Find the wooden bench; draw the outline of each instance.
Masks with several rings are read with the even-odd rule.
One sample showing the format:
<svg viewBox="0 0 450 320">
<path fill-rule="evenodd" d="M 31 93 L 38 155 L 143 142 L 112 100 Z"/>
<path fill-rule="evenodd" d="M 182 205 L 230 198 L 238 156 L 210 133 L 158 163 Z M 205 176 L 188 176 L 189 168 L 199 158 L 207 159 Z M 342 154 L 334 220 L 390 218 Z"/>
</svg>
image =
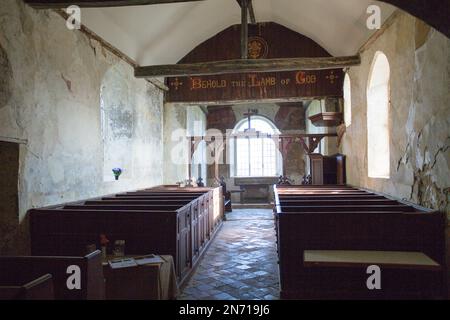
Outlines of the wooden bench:
<svg viewBox="0 0 450 320">
<path fill-rule="evenodd" d="M 2 283 L 10 279 L 10 281 L 21 281 L 26 277 L 32 279 L 41 277 L 44 274 L 51 274 L 53 283 L 54 298 L 58 300 L 97 300 L 104 299 L 104 281 L 101 256 L 101 252 L 97 250 L 85 256 L 22 256 L 0 257 L 0 272 Z M 67 287 L 67 279 L 71 275 L 67 273 L 68 267 L 74 265 L 80 267 L 81 284 L 81 288 L 72 290 Z M 45 286 L 45 291 L 48 293 L 50 289 L 48 282 L 39 282 L 39 286 Z"/>
<path fill-rule="evenodd" d="M 0 284 L 0 300 L 53 300 L 54 296 L 52 276 L 50 274 L 46 274 L 32 280 L 28 280 L 31 278 L 30 275 L 22 275 L 22 278 L 12 278 L 8 277 L 5 279 L 1 279 Z"/>
<path fill-rule="evenodd" d="M 350 199 L 348 194 L 336 196 L 334 188 L 295 187 L 288 191 L 288 187 L 275 188 L 276 205 L 274 209 L 276 220 L 277 247 L 279 255 L 281 291 L 282 297 L 295 299 L 328 298 L 431 298 L 443 297 L 446 273 L 444 232 L 446 219 L 445 214 L 399 201 L 383 197 L 360 199 Z M 403 276 L 398 275 L 405 269 L 397 267 L 383 275 L 390 284 L 381 292 L 369 291 L 365 286 L 366 273 L 361 273 L 362 265 L 349 266 L 342 263 L 339 267 L 321 264 L 316 261 L 305 261 L 311 250 L 366 251 L 386 251 L 417 252 L 430 258 L 440 266 L 432 270 L 409 269 Z M 317 188 L 325 199 L 309 193 Z M 418 281 L 407 282 L 407 277 L 412 277 Z M 344 206 L 340 197 L 346 197 Z M 367 195 L 376 195 L 364 190 Z M 351 277 L 356 273 L 360 278 Z M 346 187 L 347 193 L 352 192 Z"/>
</svg>

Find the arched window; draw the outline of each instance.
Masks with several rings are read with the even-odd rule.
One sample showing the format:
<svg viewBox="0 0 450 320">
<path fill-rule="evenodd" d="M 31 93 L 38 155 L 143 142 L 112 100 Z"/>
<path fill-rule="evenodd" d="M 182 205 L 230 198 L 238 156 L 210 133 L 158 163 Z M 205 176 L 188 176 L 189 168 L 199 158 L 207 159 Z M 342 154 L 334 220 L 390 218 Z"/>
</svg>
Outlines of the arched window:
<svg viewBox="0 0 450 320">
<path fill-rule="evenodd" d="M 252 131 L 248 131 L 248 119 L 242 119 L 235 127 L 233 133 L 240 135 L 235 139 L 234 152 L 234 175 L 240 177 L 250 177 L 277 176 L 281 173 L 281 155 L 273 139 L 266 136 L 258 137 L 255 132 L 272 135 L 280 133 L 275 125 L 265 118 L 260 116 L 252 116 L 250 122 Z"/>
<path fill-rule="evenodd" d="M 390 174 L 389 120 L 390 88 L 390 67 L 386 55 L 381 52 L 376 52 L 370 73 L 367 90 L 367 116 L 368 150 L 368 176 L 372 178 L 389 178 Z"/>
<path fill-rule="evenodd" d="M 347 128 L 351 125 L 351 84 L 349 75 L 346 73 L 344 80 L 343 92 L 344 96 L 344 121 Z"/>
</svg>

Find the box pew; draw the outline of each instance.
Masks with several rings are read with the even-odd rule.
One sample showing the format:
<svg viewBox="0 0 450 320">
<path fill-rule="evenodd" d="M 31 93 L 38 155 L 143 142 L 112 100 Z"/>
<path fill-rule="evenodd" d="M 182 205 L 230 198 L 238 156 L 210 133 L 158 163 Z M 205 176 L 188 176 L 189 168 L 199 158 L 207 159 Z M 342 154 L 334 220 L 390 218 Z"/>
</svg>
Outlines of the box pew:
<svg viewBox="0 0 450 320">
<path fill-rule="evenodd" d="M 364 190 L 352 186 L 346 185 L 277 185 L 280 194 L 284 192 L 303 192 L 309 190 Z"/>
<path fill-rule="evenodd" d="M 119 195 L 132 195 L 136 194 L 147 195 L 163 195 L 172 196 L 170 195 L 178 196 L 182 195 L 186 196 L 190 196 L 197 197 L 201 196 L 205 194 L 205 192 L 174 192 L 176 191 L 168 192 L 156 192 L 143 190 L 141 191 L 137 191 L 121 193 L 117 194 Z"/>
<path fill-rule="evenodd" d="M 362 205 L 364 204 L 356 205 L 329 205 L 325 203 L 320 204 L 312 205 L 286 206 L 281 206 L 281 213 L 292 213 L 315 212 L 355 212 L 363 212 L 370 211 L 381 212 L 385 211 L 396 212 L 415 212 L 418 210 L 413 207 L 405 205 L 397 204 L 399 205 L 378 205 L 372 204 Z"/>
<path fill-rule="evenodd" d="M 203 195 L 200 197 L 193 195 L 188 195 L 187 192 L 181 192 L 180 194 L 173 192 L 164 193 L 164 196 L 160 196 L 161 192 L 135 192 L 137 193 L 119 194 L 115 198 L 107 197 L 103 197 L 102 200 L 121 201 L 120 199 L 150 201 L 155 200 L 176 201 L 192 199 L 197 199 L 199 206 L 197 211 L 193 212 L 192 219 L 192 223 L 196 228 L 193 228 L 193 233 L 198 233 L 200 247 L 198 251 L 195 243 L 194 246 L 194 251 L 198 253 L 204 244 L 211 236 L 213 231 L 221 221 L 223 214 L 224 213 L 217 215 L 213 208 L 221 206 L 218 204 L 214 204 L 214 201 L 212 191 L 208 194 L 202 193 L 196 193 Z M 193 238 L 197 238 L 197 235 L 193 235 Z"/>
<path fill-rule="evenodd" d="M 193 201 L 191 200 L 168 200 L 142 199 L 137 199 L 131 198 L 133 199 L 115 198 L 117 199 L 97 200 L 88 200 L 81 203 L 86 205 L 107 204 L 119 204 L 117 205 L 124 204 L 148 204 L 165 203 L 165 204 L 174 206 L 178 205 L 183 206 Z"/>
<path fill-rule="evenodd" d="M 445 214 L 400 201 L 395 204 L 391 203 L 392 199 L 384 197 L 385 205 L 373 204 L 373 199 L 345 199 L 348 204 L 340 205 L 335 202 L 343 201 L 337 197 L 332 200 L 324 200 L 318 197 L 305 196 L 302 188 L 296 187 L 287 198 L 285 188 L 280 188 L 280 195 L 275 187 L 276 203 L 274 210 L 276 218 L 277 239 L 279 258 L 281 293 L 283 298 L 296 299 L 339 298 L 343 299 L 368 298 L 382 299 L 399 298 L 442 298 L 446 289 L 445 232 L 446 218 Z M 382 271 L 382 290 L 368 290 L 366 286 L 367 274 L 366 269 L 369 264 L 381 265 Z M 413 255 L 417 260 L 387 264 L 376 260 L 367 263 L 367 256 L 372 257 L 381 251 L 386 256 L 393 255 L 398 256 Z M 311 258 L 311 252 L 318 254 L 324 261 Z M 422 261 L 427 259 L 434 261 L 432 268 Z M 347 260 L 349 252 L 353 254 L 351 263 Z M 296 206 L 294 201 L 299 201 L 300 205 Z M 367 205 L 360 201 L 368 201 Z"/>
<path fill-rule="evenodd" d="M 323 199 L 321 198 L 328 199 L 332 199 L 336 198 L 337 199 L 341 198 L 346 199 L 344 198 L 366 199 L 384 199 L 385 197 L 381 195 L 368 193 L 366 194 L 353 194 L 355 195 L 347 194 L 342 195 L 336 194 L 284 194 L 280 194 L 278 195 L 279 199 L 310 199 L 308 198 L 315 199 Z"/>
<path fill-rule="evenodd" d="M 211 236 L 214 229 L 217 225 L 219 221 L 214 215 L 213 207 L 214 205 L 212 197 L 204 193 L 198 193 L 203 196 L 189 196 L 184 193 L 182 197 L 174 192 L 161 198 L 161 196 L 156 195 L 153 193 L 140 193 L 138 197 L 136 194 L 128 195 L 121 195 L 120 197 L 110 198 L 102 198 L 102 201 L 109 200 L 108 204 L 112 204 L 113 201 L 118 204 L 131 205 L 157 205 L 162 203 L 163 205 L 180 203 L 178 204 L 183 204 L 196 201 L 195 210 L 192 210 L 191 221 L 192 226 L 193 239 L 200 239 L 193 242 L 193 248 L 194 252 L 199 253 L 206 242 Z M 92 202 L 85 202 L 85 204 L 92 204 Z M 100 202 L 95 202 L 95 204 L 100 204 Z M 128 201 L 134 201 L 132 203 Z"/>
<path fill-rule="evenodd" d="M 5 278 L 0 278 L 0 300 L 54 300 L 53 284 L 52 277 L 49 273 L 35 278 L 29 275 L 24 275 L 22 274 L 20 278 L 15 278 L 13 279 L 9 277 Z"/>
<path fill-rule="evenodd" d="M 387 199 L 331 199 L 333 200 L 327 199 L 319 199 L 321 200 L 313 199 L 292 200 L 290 199 L 280 199 L 280 206 L 284 207 L 288 207 L 305 206 L 305 205 L 310 206 L 322 206 L 320 205 L 329 206 L 336 206 L 347 205 L 351 204 L 352 206 L 365 205 L 399 205 L 398 201 Z"/>
<path fill-rule="evenodd" d="M 98 250 L 84 256 L 6 256 L 0 257 L 0 283 L 4 284 L 9 282 L 12 283 L 23 282 L 24 279 L 41 279 L 37 282 L 29 283 L 31 292 L 26 293 L 29 299 L 34 298 L 38 299 L 45 298 L 52 299 L 54 293 L 54 299 L 61 300 L 97 300 L 104 299 L 104 282 L 101 256 L 101 252 Z M 74 265 L 80 267 L 80 289 L 74 289 L 70 290 L 67 286 L 67 280 L 72 275 L 68 271 L 68 267 Z M 51 278 L 46 280 L 39 278 L 44 274 L 50 274 Z"/>
<path fill-rule="evenodd" d="M 157 195 L 142 193 L 136 193 L 134 194 L 118 194 L 114 197 L 117 198 L 132 198 L 134 197 L 139 198 L 150 197 L 148 198 L 167 199 L 196 199 L 200 196 L 192 195 L 167 195 L 169 194 L 161 195 Z"/>
<path fill-rule="evenodd" d="M 31 212 L 32 234 L 32 254 L 80 254 L 88 244 L 95 244 L 100 248 L 99 238 L 100 234 L 105 234 L 113 246 L 114 240 L 125 240 L 125 252 L 127 255 L 154 254 L 173 255 L 179 281 L 185 276 L 190 263 L 187 253 L 190 248 L 190 242 L 188 238 L 188 225 L 187 221 L 189 218 L 188 207 L 171 211 L 167 210 L 118 210 L 94 208 L 74 209 L 66 209 L 40 210 L 38 219 Z"/>
<path fill-rule="evenodd" d="M 77 210 L 102 210 L 125 211 L 137 211 L 141 210 L 146 211 L 156 211 L 154 210 L 171 211 L 176 210 L 186 205 L 186 201 L 173 201 L 169 204 L 167 200 L 139 200 L 136 202 L 136 200 L 128 200 L 116 201 L 108 201 L 107 203 L 104 201 L 87 201 L 83 204 L 77 204 L 67 205 L 63 207 L 64 209 Z M 189 202 L 190 208 L 190 216 L 191 244 L 192 253 L 194 262 L 195 262 L 211 237 L 213 232 L 213 211 L 209 209 L 209 205 L 200 199 L 198 200 Z"/>
</svg>

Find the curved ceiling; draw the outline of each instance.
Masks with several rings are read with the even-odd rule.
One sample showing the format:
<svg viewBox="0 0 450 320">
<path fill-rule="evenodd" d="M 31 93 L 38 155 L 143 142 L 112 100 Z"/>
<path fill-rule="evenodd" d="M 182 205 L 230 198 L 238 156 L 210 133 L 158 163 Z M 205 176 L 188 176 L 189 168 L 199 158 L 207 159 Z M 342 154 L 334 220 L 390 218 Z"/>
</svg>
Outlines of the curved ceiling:
<svg viewBox="0 0 450 320">
<path fill-rule="evenodd" d="M 133 59 L 140 65 L 169 64 L 175 63 L 198 45 L 231 25 L 240 23 L 240 8 L 235 0 L 205 0 L 207 1 L 132 7 L 82 9 L 82 23 L 97 34 Z M 257 22 L 276 22 L 304 35 L 314 40 L 334 56 L 354 55 L 374 31 L 366 27 L 367 11 L 368 5 L 375 4 L 381 8 L 383 22 L 395 11 L 395 7 L 378 1 L 362 0 L 252 0 Z"/>
</svg>

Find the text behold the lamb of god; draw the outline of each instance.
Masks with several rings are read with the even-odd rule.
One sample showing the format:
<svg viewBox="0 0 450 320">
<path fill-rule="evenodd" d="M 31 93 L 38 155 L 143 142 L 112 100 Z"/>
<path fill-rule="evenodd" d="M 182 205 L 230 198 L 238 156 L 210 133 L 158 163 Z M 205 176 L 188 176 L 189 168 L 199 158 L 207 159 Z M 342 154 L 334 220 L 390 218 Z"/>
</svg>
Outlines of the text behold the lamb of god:
<svg viewBox="0 0 450 320">
<path fill-rule="evenodd" d="M 190 90 L 208 89 L 232 87 L 246 87 L 250 88 L 259 87 L 264 87 L 282 85 L 287 85 L 294 83 L 297 85 L 317 84 L 317 74 L 310 74 L 303 71 L 299 71 L 292 77 L 286 77 L 279 79 L 274 76 L 260 76 L 256 74 L 250 74 L 246 75 L 246 79 L 237 79 L 233 80 L 229 79 L 211 79 L 199 77 L 190 77 Z"/>
</svg>

